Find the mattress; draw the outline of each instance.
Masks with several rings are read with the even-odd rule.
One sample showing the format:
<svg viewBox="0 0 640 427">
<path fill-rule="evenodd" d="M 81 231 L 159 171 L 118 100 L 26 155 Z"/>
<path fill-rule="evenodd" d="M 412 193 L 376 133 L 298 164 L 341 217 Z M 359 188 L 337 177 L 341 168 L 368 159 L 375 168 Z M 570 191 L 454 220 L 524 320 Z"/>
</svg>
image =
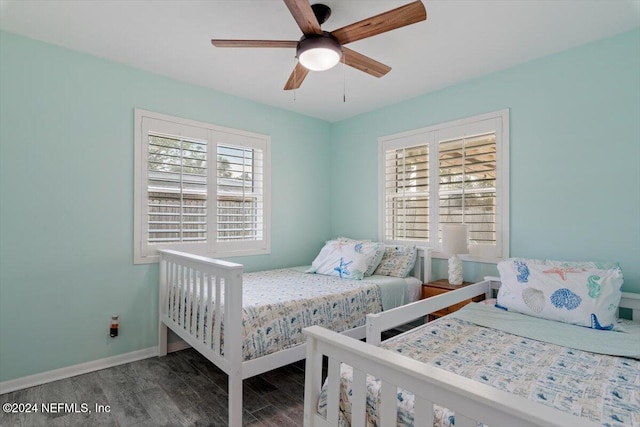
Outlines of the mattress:
<svg viewBox="0 0 640 427">
<path fill-rule="evenodd" d="M 319 325 L 337 332 L 341 332 L 365 325 L 366 314 L 375 313 L 404 304 L 408 294 L 407 280 L 382 276 L 371 276 L 364 280 L 352 280 L 331 276 L 304 273 L 304 268 L 290 268 L 248 273 L 243 274 L 243 360 L 250 360 L 296 346 L 306 341 L 301 329 L 313 325 Z M 205 313 L 204 325 L 208 325 L 209 307 Z M 179 315 L 179 304 L 174 304 L 175 316 Z M 205 295 L 196 295 L 197 299 L 208 297 Z M 185 297 L 178 297 L 178 300 L 186 301 Z M 199 311 L 196 323 L 199 327 Z M 415 285 L 415 280 L 408 281 Z M 224 351 L 223 341 L 221 351 Z M 224 331 L 224 324 L 220 330 Z"/>
<path fill-rule="evenodd" d="M 383 342 L 383 347 L 420 361 L 577 416 L 584 417 L 605 426 L 640 426 L 640 361 L 632 358 L 600 354 L 527 338 L 497 329 L 484 327 L 467 320 L 456 318 L 455 313 Z M 349 426 L 352 367 L 342 365 L 341 371 L 340 425 Z M 403 390 L 398 391 L 398 426 L 413 426 L 413 413 L 414 395 Z M 367 414 L 369 426 L 378 426 L 377 411 L 380 384 L 375 378 L 367 377 Z M 434 425 L 449 426 L 455 424 L 455 413 L 436 405 Z M 318 409 L 321 414 L 326 414 L 326 395 L 323 390 Z M 469 312 L 475 309 L 472 304 L 460 317 L 470 318 Z"/>
</svg>

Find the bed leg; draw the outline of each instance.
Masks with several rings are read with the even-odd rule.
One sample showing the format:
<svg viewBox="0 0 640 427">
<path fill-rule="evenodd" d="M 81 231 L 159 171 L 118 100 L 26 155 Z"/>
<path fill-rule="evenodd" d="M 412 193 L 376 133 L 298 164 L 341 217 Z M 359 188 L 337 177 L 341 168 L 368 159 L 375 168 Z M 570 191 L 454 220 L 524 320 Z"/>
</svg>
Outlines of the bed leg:
<svg viewBox="0 0 640 427">
<path fill-rule="evenodd" d="M 307 335 L 306 348 L 305 377 L 304 400 L 304 416 L 303 423 L 304 427 L 312 427 L 314 424 L 314 415 L 316 412 L 322 381 L 322 367 L 323 355 L 318 351 L 317 347 L 318 341 L 313 337 Z"/>
<path fill-rule="evenodd" d="M 166 356 L 167 352 L 167 326 L 161 321 L 159 322 L 158 339 L 158 356 L 161 357 Z"/>
<path fill-rule="evenodd" d="M 242 426 L 243 405 L 242 404 L 242 390 L 243 382 L 240 375 L 236 377 L 229 375 L 228 382 L 228 423 L 229 427 L 238 427 Z"/>
<path fill-rule="evenodd" d="M 168 265 L 161 253 L 159 268 L 158 309 L 158 356 L 161 357 L 166 356 L 167 352 L 167 327 L 162 320 L 162 316 L 167 309 L 166 305 L 167 301 L 168 277 L 167 271 L 168 269 Z"/>
</svg>

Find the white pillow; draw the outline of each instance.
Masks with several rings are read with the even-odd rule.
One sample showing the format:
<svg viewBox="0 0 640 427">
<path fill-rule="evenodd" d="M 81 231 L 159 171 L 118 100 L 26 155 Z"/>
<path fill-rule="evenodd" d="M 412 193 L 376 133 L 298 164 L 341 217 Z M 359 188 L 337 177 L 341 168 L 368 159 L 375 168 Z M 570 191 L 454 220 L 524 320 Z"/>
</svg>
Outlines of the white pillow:
<svg viewBox="0 0 640 427">
<path fill-rule="evenodd" d="M 379 244 L 375 254 L 367 267 L 367 269 L 364 273 L 364 276 L 367 277 L 373 275 L 376 269 L 380 263 L 383 257 L 385 250 L 384 244 Z M 346 237 L 340 237 L 334 239 L 338 241 L 353 242 L 354 244 L 361 243 L 376 243 L 369 240 L 359 240 L 353 239 Z"/>
<path fill-rule="evenodd" d="M 386 247 L 381 262 L 373 274 L 380 275 L 391 276 L 403 278 L 407 277 L 414 266 L 417 254 L 417 250 L 415 245 L 411 245 L 409 246 L 394 246 Z"/>
<path fill-rule="evenodd" d="M 370 264 L 374 259 L 381 245 L 380 243 L 372 242 L 337 240 L 332 240 L 327 242 L 313 262 L 311 268 L 306 271 L 309 273 L 321 274 L 356 280 L 361 280 L 364 276 Z"/>
<path fill-rule="evenodd" d="M 543 318 L 604 330 L 613 329 L 621 296 L 621 287 L 623 283 L 623 274 L 617 263 L 573 262 L 513 258 L 497 264 L 502 283 L 498 293 L 496 306 L 512 311 Z"/>
</svg>

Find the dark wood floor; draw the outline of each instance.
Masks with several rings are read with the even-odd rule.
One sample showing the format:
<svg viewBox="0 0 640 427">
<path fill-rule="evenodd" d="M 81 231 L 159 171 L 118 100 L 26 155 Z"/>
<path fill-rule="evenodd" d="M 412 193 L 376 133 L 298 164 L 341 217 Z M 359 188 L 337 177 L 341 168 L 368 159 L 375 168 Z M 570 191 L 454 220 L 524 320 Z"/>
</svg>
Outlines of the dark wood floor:
<svg viewBox="0 0 640 427">
<path fill-rule="evenodd" d="M 78 412 L 15 414 L 0 413 L 0 426 L 134 426 L 138 427 L 181 426 L 227 426 L 227 376 L 194 350 L 189 349 L 169 354 L 162 358 L 155 357 L 6 394 L 0 396 L 0 402 L 32 403 L 53 402 L 76 403 Z M 304 365 L 300 362 L 249 379 L 244 382 L 244 426 L 272 426 L 285 427 L 302 425 L 303 413 Z M 110 406 L 110 412 L 95 413 L 95 404 Z M 91 413 L 82 413 L 81 403 L 87 403 Z"/>
</svg>

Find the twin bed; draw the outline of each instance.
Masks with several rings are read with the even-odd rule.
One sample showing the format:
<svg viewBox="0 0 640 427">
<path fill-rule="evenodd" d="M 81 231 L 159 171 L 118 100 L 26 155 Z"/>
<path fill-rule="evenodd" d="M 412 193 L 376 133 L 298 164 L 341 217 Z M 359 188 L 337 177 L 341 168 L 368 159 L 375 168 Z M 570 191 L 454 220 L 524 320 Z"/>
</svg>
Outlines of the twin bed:
<svg viewBox="0 0 640 427">
<path fill-rule="evenodd" d="M 417 249 L 411 261 L 412 275 L 401 277 L 373 274 L 357 280 L 340 277 L 357 274 L 356 265 L 341 260 L 341 268 L 337 277 L 323 274 L 308 274 L 304 268 L 291 268 L 244 274 L 242 265 L 169 250 L 161 250 L 159 292 L 159 356 L 167 355 L 167 328 L 171 330 L 228 375 L 229 426 L 242 425 L 242 380 L 303 359 L 305 355 L 305 337 L 302 329 L 314 325 L 319 325 L 339 333 L 358 339 L 365 338 L 365 316 L 418 300 L 424 278 L 428 279 L 431 260 L 428 250 Z M 348 242 L 335 242 L 339 247 L 348 244 L 365 253 L 366 249 Z"/>
<path fill-rule="evenodd" d="M 316 326 L 307 329 L 307 360 L 305 378 L 305 426 L 457 426 L 640 426 L 640 295 L 623 293 L 618 307 L 628 310 L 635 322 L 617 320 L 614 330 L 599 330 L 525 315 L 483 304 L 470 304 L 460 311 L 381 342 L 381 332 L 477 295 L 491 297 L 500 284 L 499 278 L 488 279 L 461 289 L 385 312 L 367 316 L 367 343 L 337 336 L 330 331 Z M 321 380 L 323 356 L 328 358 L 328 375 L 323 388 Z"/>
</svg>

